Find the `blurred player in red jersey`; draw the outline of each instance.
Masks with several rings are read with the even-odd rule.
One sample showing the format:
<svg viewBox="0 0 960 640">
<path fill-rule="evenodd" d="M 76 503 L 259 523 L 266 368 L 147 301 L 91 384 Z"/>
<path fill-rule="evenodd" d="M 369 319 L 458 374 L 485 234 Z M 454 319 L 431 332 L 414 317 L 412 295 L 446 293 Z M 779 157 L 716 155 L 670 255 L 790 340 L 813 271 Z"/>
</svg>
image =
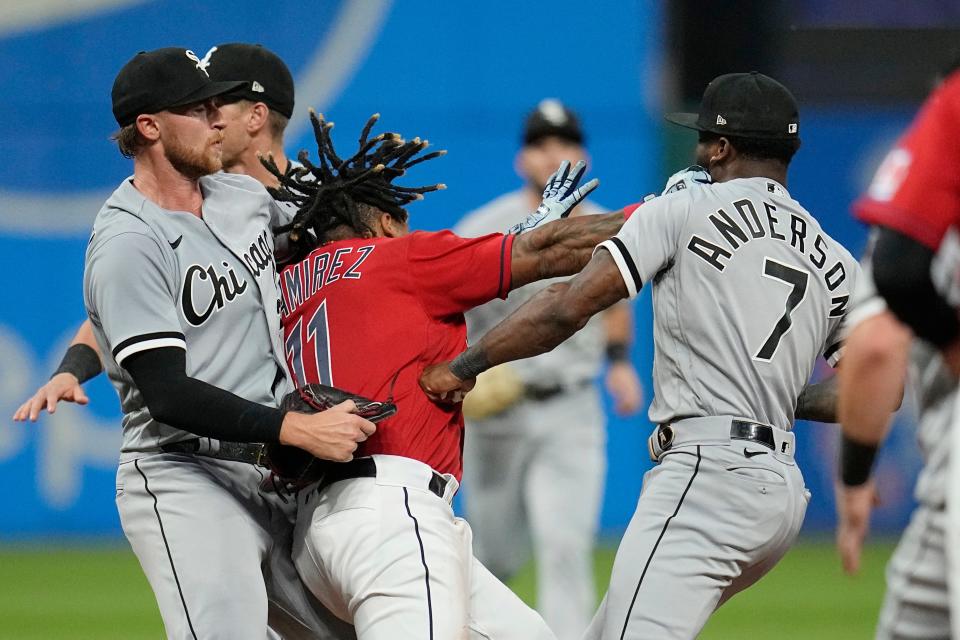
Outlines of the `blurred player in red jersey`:
<svg viewBox="0 0 960 640">
<path fill-rule="evenodd" d="M 875 493 L 869 476 L 875 454 L 887 430 L 889 412 L 896 408 L 897 389 L 901 389 L 910 347 L 910 332 L 939 348 L 955 376 L 960 369 L 960 323 L 957 316 L 960 255 L 957 226 L 960 221 L 960 76 L 955 63 L 922 107 L 911 126 L 885 158 L 867 192 L 853 207 L 858 218 L 874 226 L 871 248 L 864 259 L 877 290 L 858 291 L 859 302 L 851 313 L 865 319 L 852 329 L 840 377 L 840 414 L 843 424 L 841 478 L 837 500 L 839 520 L 838 543 L 847 569 L 856 568 Z M 877 637 L 944 637 L 952 624 L 954 637 L 960 635 L 960 616 L 947 614 L 947 583 L 960 573 L 960 564 L 952 553 L 960 532 L 960 470 L 948 471 L 947 457 L 957 458 L 958 435 L 955 427 L 952 444 L 924 420 L 920 436 L 929 458 L 917 494 L 923 508 L 913 520 L 887 571 L 891 582 Z M 923 344 L 913 349 L 914 370 L 919 362 L 928 364 L 919 371 L 921 409 L 933 409 L 939 379 L 933 376 L 939 361 L 933 353 L 923 356 Z M 947 503 L 946 531 L 944 536 L 943 495 Z M 949 604 L 960 604 L 955 590 Z"/>
<path fill-rule="evenodd" d="M 388 134 L 368 138 L 375 116 L 364 129 L 357 154 L 345 160 L 336 155 L 329 134 L 331 125 L 314 116 L 319 152 L 318 166 L 312 166 L 301 153 L 306 169 L 285 174 L 277 198 L 298 204 L 299 212 L 288 228 L 299 256 L 280 272 L 285 340 L 290 369 L 300 383 L 325 383 L 375 399 L 393 398 L 399 414 L 381 423 L 375 435 L 362 444 L 352 462 L 336 465 L 315 488 L 302 491 L 294 555 L 300 574 L 313 593 L 337 615 L 354 624 L 359 639 L 552 638 L 540 616 L 526 606 L 473 557 L 469 525 L 454 516 L 450 504 L 462 473 L 463 420 L 459 405 L 433 404 L 419 389 L 418 378 L 424 366 L 453 357 L 466 346 L 466 329 L 463 312 L 534 280 L 572 274 L 586 264 L 596 243 L 616 233 L 625 218 L 623 212 L 547 222 L 566 215 L 596 184 L 592 182 L 575 191 L 584 167 L 564 165 L 548 186 L 540 209 L 508 233 L 466 239 L 447 231 L 409 233 L 404 205 L 443 185 L 409 188 L 391 184 L 409 167 L 442 152 L 417 157 L 428 143 Z"/>
</svg>

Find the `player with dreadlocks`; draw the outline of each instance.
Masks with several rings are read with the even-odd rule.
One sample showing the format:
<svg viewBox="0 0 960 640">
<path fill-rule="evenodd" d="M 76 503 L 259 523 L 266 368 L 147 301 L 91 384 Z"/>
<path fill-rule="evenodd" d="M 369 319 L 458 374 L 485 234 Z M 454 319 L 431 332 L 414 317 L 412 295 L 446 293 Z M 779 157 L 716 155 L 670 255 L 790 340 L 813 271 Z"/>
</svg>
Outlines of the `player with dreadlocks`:
<svg viewBox="0 0 960 640">
<path fill-rule="evenodd" d="M 360 135 L 358 152 L 344 159 L 337 154 L 330 136 L 333 124 L 311 113 L 319 154 L 316 164 L 301 152 L 301 167 L 281 172 L 272 162 L 264 162 L 282 184 L 273 196 L 296 205 L 299 211 L 287 227 L 297 257 L 280 272 L 286 353 L 291 370 L 301 383 L 323 383 L 379 400 L 392 396 L 398 408 L 358 450 L 352 462 L 335 465 L 317 486 L 301 492 L 294 555 L 301 577 L 315 595 L 340 618 L 354 624 L 359 640 L 485 637 L 534 639 L 554 637 L 538 614 L 524 604 L 473 557 L 470 526 L 454 516 L 450 504 L 461 477 L 463 426 L 460 404 L 434 404 L 417 387 L 423 367 L 461 352 L 467 336 L 463 312 L 534 280 L 572 274 L 586 264 L 596 243 L 613 235 L 625 221 L 623 212 L 550 221 L 564 216 L 597 185 L 594 181 L 576 190 L 585 167 L 564 165 L 549 183 L 540 209 L 508 233 L 467 239 L 446 231 L 409 233 L 406 205 L 443 186 L 404 187 L 393 183 L 409 169 L 444 152 L 423 153 L 429 143 L 389 133 L 369 137 L 377 117 L 370 118 Z"/>
</svg>

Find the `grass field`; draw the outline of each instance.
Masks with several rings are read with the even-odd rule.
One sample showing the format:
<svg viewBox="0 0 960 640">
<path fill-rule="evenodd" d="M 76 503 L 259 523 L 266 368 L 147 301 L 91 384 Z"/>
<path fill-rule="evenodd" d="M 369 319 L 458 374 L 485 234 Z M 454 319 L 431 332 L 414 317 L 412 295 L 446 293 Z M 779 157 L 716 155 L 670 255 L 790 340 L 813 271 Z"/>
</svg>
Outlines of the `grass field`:
<svg viewBox="0 0 960 640">
<path fill-rule="evenodd" d="M 132 553 L 126 547 L 51 548 L 21 547 L 0 547 L 0 638 L 6 640 L 134 640 L 163 638 L 162 626 L 148 586 Z M 808 542 L 795 547 L 772 573 L 750 590 L 733 599 L 715 615 L 701 637 L 708 640 L 776 638 L 780 639 L 854 640 L 871 638 L 883 590 L 883 567 L 893 548 L 889 543 L 869 547 L 861 575 L 853 579 L 843 576 L 831 544 Z M 606 586 L 613 558 L 612 548 L 598 550 L 596 566 L 599 586 Z M 515 578 L 511 585 L 530 603 L 535 589 L 530 567 Z"/>
</svg>

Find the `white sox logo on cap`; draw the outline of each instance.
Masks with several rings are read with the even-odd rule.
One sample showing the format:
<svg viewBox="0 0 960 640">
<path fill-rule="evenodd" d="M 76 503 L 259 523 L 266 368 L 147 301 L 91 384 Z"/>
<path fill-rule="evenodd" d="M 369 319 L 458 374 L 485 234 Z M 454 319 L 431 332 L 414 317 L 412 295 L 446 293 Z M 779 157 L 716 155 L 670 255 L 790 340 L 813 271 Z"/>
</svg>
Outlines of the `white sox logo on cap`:
<svg viewBox="0 0 960 640">
<path fill-rule="evenodd" d="M 210 63 L 210 55 L 217 49 L 214 46 L 205 56 L 202 60 L 191 50 L 186 50 L 184 55 L 196 63 L 196 67 L 205 73 L 205 74 L 209 79 L 209 74 L 207 71 L 207 67 Z"/>
</svg>

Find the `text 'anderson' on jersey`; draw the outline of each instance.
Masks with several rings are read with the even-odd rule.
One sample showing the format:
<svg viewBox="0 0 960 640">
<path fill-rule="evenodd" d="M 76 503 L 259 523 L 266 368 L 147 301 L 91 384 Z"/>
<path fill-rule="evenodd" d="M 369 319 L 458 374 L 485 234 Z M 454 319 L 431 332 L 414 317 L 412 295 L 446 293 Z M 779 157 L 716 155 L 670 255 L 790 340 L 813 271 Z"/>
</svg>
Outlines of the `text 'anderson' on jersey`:
<svg viewBox="0 0 960 640">
<path fill-rule="evenodd" d="M 817 221 L 778 182 L 757 176 L 697 186 L 647 202 L 632 215 L 617 236 L 599 245 L 613 256 L 631 298 L 649 281 L 653 286 L 655 354 L 654 363 L 654 398 L 650 411 L 651 420 L 660 424 L 681 416 L 736 415 L 790 429 L 798 395 L 810 378 L 817 357 L 822 354 L 833 365 L 840 358 L 841 324 L 860 269 L 848 251 L 824 232 Z"/>
</svg>

